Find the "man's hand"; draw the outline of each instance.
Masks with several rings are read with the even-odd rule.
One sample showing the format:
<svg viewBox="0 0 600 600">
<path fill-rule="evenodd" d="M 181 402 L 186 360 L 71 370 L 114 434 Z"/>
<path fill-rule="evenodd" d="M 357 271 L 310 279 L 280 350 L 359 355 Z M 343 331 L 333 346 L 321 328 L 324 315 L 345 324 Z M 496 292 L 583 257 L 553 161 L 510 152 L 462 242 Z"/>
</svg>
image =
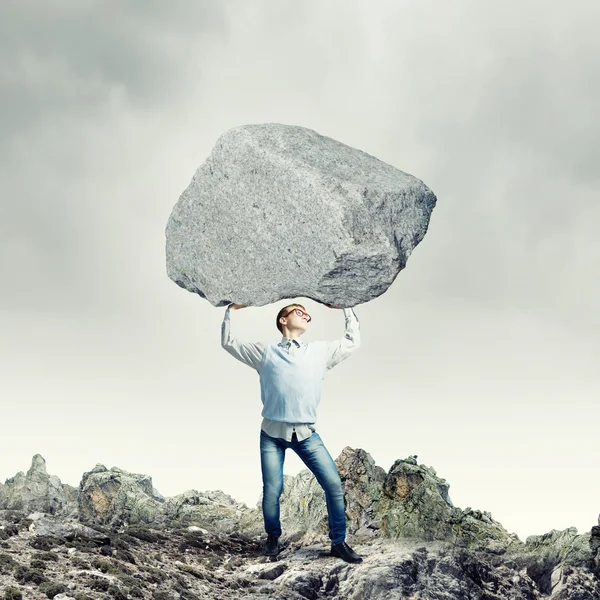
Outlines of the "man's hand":
<svg viewBox="0 0 600 600">
<path fill-rule="evenodd" d="M 246 305 L 232 303 L 232 304 L 229 305 L 229 308 L 235 310 L 247 307 Z"/>
</svg>

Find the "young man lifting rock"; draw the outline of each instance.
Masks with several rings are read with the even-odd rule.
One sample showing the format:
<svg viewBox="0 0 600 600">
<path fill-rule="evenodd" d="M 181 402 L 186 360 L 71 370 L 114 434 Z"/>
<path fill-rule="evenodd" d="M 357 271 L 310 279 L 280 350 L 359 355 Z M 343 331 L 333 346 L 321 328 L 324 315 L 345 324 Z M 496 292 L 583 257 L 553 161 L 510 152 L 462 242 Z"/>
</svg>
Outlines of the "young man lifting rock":
<svg viewBox="0 0 600 600">
<path fill-rule="evenodd" d="M 281 309 L 277 315 L 276 325 L 283 338 L 277 343 L 242 342 L 231 334 L 231 311 L 246 307 L 240 304 L 230 304 L 226 310 L 222 326 L 222 347 L 233 356 L 259 373 L 263 408 L 260 436 L 260 451 L 263 486 L 262 508 L 267 539 L 263 547 L 264 555 L 275 556 L 279 553 L 279 538 L 282 532 L 280 521 L 280 499 L 283 489 L 283 470 L 285 451 L 291 448 L 311 471 L 325 492 L 332 555 L 351 563 L 362 562 L 362 558 L 353 551 L 345 541 L 346 527 L 344 499 L 341 481 L 335 464 L 314 426 L 325 372 L 349 357 L 360 345 L 359 323 L 352 308 L 344 308 L 345 332 L 341 339 L 329 342 L 325 341 L 302 342 L 299 337 L 308 330 L 311 318 L 301 304 L 291 304 Z"/>
</svg>

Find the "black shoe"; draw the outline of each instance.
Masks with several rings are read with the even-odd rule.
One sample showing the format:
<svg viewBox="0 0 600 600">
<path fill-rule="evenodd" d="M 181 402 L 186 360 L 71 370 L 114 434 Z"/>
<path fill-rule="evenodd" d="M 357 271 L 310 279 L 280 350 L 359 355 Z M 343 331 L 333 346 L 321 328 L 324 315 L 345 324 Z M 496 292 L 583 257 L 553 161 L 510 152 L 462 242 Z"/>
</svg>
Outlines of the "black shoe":
<svg viewBox="0 0 600 600">
<path fill-rule="evenodd" d="M 336 544 L 332 544 L 331 549 L 330 555 L 335 556 L 341 558 L 345 561 L 351 563 L 360 563 L 363 559 L 352 550 L 345 541 Z"/>
<path fill-rule="evenodd" d="M 276 556 L 280 551 L 279 541 L 279 537 L 269 534 L 266 541 L 263 545 L 263 554 L 267 556 Z"/>
</svg>

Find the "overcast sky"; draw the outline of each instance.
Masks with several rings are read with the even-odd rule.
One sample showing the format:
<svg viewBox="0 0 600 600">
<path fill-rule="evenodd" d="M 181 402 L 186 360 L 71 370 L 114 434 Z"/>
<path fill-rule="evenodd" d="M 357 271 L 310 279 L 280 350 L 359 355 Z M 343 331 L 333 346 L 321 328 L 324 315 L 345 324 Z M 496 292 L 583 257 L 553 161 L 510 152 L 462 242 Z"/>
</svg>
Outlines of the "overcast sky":
<svg viewBox="0 0 600 600">
<path fill-rule="evenodd" d="M 33 454 L 42 453 L 50 473 L 75 486 L 96 463 L 151 475 L 156 488 L 166 497 L 191 489 L 220 489 L 253 507 L 261 494 L 259 434 L 261 408 L 258 375 L 219 347 L 223 310 L 178 287 L 166 275 L 164 230 L 172 208 L 221 133 L 240 124 L 274 122 L 304 126 L 373 155 L 424 181 L 439 198 L 427 233 L 392 286 L 378 299 L 355 307 L 364 341 L 356 354 L 326 374 L 317 428 L 334 459 L 345 446 L 365 449 L 386 471 L 396 459 L 414 455 L 448 481 L 454 505 L 485 510 L 520 537 L 573 526 L 585 533 L 600 513 L 598 428 L 600 389 L 600 202 L 600 70 L 600 2 L 377 0 L 178 1 L 6 0 L 0 8 L 0 396 L 1 400 L 0 481 L 29 468 Z M 272 318 L 285 303 L 235 312 L 231 326 L 240 339 L 279 339 Z M 304 341 L 342 337 L 343 314 L 305 300 L 314 322 Z M 295 453 L 287 452 L 285 472 L 292 475 L 305 467 Z"/>
</svg>

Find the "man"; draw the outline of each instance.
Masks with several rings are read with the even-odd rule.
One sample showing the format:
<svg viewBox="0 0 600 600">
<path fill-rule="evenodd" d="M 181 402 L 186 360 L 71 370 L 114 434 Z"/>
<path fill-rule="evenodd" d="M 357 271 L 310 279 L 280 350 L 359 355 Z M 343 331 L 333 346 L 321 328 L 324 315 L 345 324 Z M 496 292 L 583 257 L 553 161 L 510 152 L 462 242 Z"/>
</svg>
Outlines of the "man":
<svg viewBox="0 0 600 600">
<path fill-rule="evenodd" d="M 344 498 L 340 479 L 335 463 L 315 429 L 316 409 L 320 401 L 322 383 L 325 372 L 350 356 L 360 345 L 359 323 L 352 308 L 344 308 L 345 332 L 343 339 L 330 342 L 318 341 L 303 343 L 299 338 L 308 328 L 311 318 L 301 304 L 292 304 L 280 309 L 276 319 L 276 325 L 283 338 L 276 344 L 265 344 L 258 342 L 243 342 L 232 336 L 230 320 L 231 311 L 246 307 L 231 303 L 226 310 L 222 326 L 222 347 L 233 356 L 259 373 L 263 406 L 260 439 L 261 468 L 263 483 L 262 507 L 267 539 L 263 547 L 264 555 L 275 556 L 280 552 L 279 539 L 282 532 L 280 522 L 280 499 L 283 489 L 283 467 L 286 448 L 293 450 L 313 473 L 325 492 L 331 545 L 330 554 L 352 563 L 362 562 L 362 558 L 353 551 L 345 541 L 346 529 Z"/>
</svg>

